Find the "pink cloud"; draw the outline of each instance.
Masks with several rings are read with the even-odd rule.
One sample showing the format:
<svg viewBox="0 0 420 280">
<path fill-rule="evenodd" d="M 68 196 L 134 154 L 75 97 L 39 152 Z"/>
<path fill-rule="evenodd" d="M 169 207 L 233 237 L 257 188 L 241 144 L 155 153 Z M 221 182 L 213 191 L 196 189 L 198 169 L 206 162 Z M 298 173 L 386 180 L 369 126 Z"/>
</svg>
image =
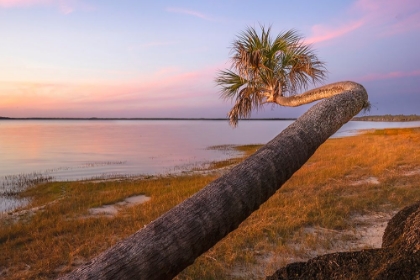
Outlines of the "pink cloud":
<svg viewBox="0 0 420 280">
<path fill-rule="evenodd" d="M 183 72 L 176 68 L 163 68 L 148 76 L 133 82 L 120 83 L 114 82 L 75 83 L 21 82 L 0 83 L 0 100 L 1 98 L 0 110 L 9 116 L 22 116 L 22 112 L 44 112 L 50 114 L 62 111 L 66 112 L 66 116 L 72 116 L 71 112 L 83 112 L 92 116 L 100 116 L 107 112 L 114 112 L 124 114 L 129 111 L 139 113 L 133 116 L 141 116 L 141 111 L 154 109 L 163 111 L 167 108 L 177 107 L 182 108 L 198 108 L 223 103 L 219 98 L 214 82 L 214 76 L 218 67 L 211 67 L 195 71 Z"/>
<path fill-rule="evenodd" d="M 52 0 L 0 0 L 0 7 L 4 7 L 8 8 L 15 7 L 25 7 L 39 5 L 44 5 L 49 4 L 53 2 Z"/>
<path fill-rule="evenodd" d="M 64 1 L 60 1 L 59 8 L 60 11 L 64 14 L 69 14 L 75 11 L 75 5 L 74 5 L 71 3 Z"/>
<path fill-rule="evenodd" d="M 369 81 L 380 80 L 393 79 L 405 77 L 413 77 L 420 76 L 420 70 L 413 70 L 415 71 L 410 71 L 406 72 L 402 71 L 397 71 L 386 73 L 372 73 L 364 76 L 358 79 L 360 81 Z"/>
<path fill-rule="evenodd" d="M 65 14 L 69 14 L 77 10 L 89 11 L 94 9 L 93 7 L 82 2 L 78 0 L 0 0 L 0 8 L 27 8 L 35 6 L 47 6 L 56 7 L 61 13 Z"/>
<path fill-rule="evenodd" d="M 420 1 L 416 0 L 401 0 L 397 1 L 393 0 L 359 0 L 353 5 L 352 11 L 355 12 L 362 13 L 364 19 L 372 25 L 382 29 L 378 34 L 382 36 L 388 36 L 400 33 L 404 33 L 413 30 L 420 30 Z"/>
<path fill-rule="evenodd" d="M 200 18 L 206 20 L 210 21 L 214 21 L 216 20 L 202 13 L 196 11 L 180 8 L 169 7 L 165 9 L 167 10 L 166 11 L 173 13 L 176 13 L 189 15 Z"/>
<path fill-rule="evenodd" d="M 217 90 L 214 83 L 214 76 L 217 71 L 218 67 L 210 67 L 196 71 L 182 72 L 177 68 L 173 67 L 169 67 L 160 69 L 148 77 L 144 77 L 140 83 L 125 93 L 119 92 L 114 98 L 120 99 L 124 102 L 129 99 L 134 102 L 138 101 L 149 103 L 153 103 L 153 106 L 158 105 L 179 103 L 182 106 L 192 102 L 198 104 L 208 97 L 209 91 L 211 91 L 211 98 L 213 102 L 218 100 Z"/>
<path fill-rule="evenodd" d="M 309 43 L 316 43 L 335 39 L 349 34 L 354 31 L 368 28 L 373 30 L 372 32 L 381 36 L 391 36 L 396 34 L 408 32 L 414 30 L 420 30 L 420 1 L 416 0 L 402 0 L 398 1 L 392 0 L 358 0 L 349 8 L 347 16 L 341 16 L 340 20 L 344 22 L 340 25 L 330 23 L 314 25 L 311 29 L 312 33 L 310 37 L 304 42 Z"/>
<path fill-rule="evenodd" d="M 304 41 L 308 44 L 318 43 L 319 42 L 326 41 L 340 37 L 361 27 L 362 25 L 363 27 L 364 21 L 362 20 L 357 20 L 359 21 L 351 22 L 338 28 L 334 28 L 323 25 L 316 25 L 312 27 L 312 36 Z"/>
</svg>

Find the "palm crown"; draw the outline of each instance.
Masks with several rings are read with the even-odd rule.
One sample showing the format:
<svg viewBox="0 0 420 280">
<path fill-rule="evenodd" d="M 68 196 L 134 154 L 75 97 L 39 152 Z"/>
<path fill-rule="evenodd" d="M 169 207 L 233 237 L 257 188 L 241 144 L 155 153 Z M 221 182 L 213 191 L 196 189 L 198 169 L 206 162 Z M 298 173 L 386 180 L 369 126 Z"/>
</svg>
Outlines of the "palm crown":
<svg viewBox="0 0 420 280">
<path fill-rule="evenodd" d="M 277 96 L 288 97 L 295 95 L 301 90 L 307 88 L 310 83 L 315 84 L 325 79 L 326 70 L 323 62 L 319 61 L 310 46 L 304 44 L 301 36 L 294 29 L 280 34 L 273 40 L 270 34 L 270 28 L 261 27 L 260 35 L 254 28 L 248 28 L 245 32 L 241 33 L 233 43 L 232 50 L 232 64 L 230 69 L 220 71 L 216 81 L 222 88 L 221 96 L 225 99 L 230 99 L 236 101 L 229 114 L 230 123 L 235 127 L 239 118 L 249 117 L 253 107 L 257 110 L 270 101 L 276 103 Z"/>
</svg>

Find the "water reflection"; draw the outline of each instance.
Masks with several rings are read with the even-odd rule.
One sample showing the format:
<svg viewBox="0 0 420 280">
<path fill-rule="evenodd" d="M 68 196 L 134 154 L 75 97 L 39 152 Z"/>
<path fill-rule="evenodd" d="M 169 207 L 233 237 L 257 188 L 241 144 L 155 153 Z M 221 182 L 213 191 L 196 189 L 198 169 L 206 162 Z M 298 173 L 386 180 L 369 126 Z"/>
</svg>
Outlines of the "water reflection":
<svg viewBox="0 0 420 280">
<path fill-rule="evenodd" d="M 2 196 L 0 194 L 0 216 L 1 214 L 1 213 L 10 211 L 19 207 L 26 205 L 28 202 L 28 200 L 26 199 L 20 199 L 12 197 Z"/>
<path fill-rule="evenodd" d="M 274 137 L 277 133 L 286 127 L 290 122 L 270 122 L 271 126 L 262 121 L 244 122 L 236 129 L 229 127 L 226 122 L 213 121 L 39 121 L 9 121 L 0 123 L 0 163 L 3 168 L 0 171 L 0 176 L 48 170 L 55 177 L 66 180 L 92 176 L 108 172 L 134 174 L 157 173 L 167 172 L 177 166 L 227 158 L 229 156 L 219 151 L 207 150 L 208 146 L 227 144 L 263 143 Z"/>
<path fill-rule="evenodd" d="M 7 175 L 16 175 L 24 173 L 47 172 L 56 178 L 62 180 L 70 180 L 115 173 L 130 174 L 148 174 L 165 173 L 182 166 L 200 163 L 204 161 L 220 160 L 231 156 L 225 152 L 206 149 L 210 146 L 230 144 L 234 145 L 262 143 L 268 142 L 293 121 L 242 121 L 236 129 L 232 128 L 224 121 L 71 121 L 0 121 L 0 177 Z M 379 128 L 420 126 L 420 122 L 387 123 L 379 122 L 348 122 L 332 137 L 343 137 L 352 135 L 361 130 Z"/>
</svg>

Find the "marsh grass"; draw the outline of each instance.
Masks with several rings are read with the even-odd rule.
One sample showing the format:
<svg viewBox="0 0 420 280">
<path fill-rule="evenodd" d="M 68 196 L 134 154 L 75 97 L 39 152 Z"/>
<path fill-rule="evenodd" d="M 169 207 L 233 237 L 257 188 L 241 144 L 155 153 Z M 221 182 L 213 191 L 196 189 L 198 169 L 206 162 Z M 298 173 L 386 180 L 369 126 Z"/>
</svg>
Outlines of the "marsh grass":
<svg viewBox="0 0 420 280">
<path fill-rule="evenodd" d="M 388 129 L 379 131 L 369 131 L 362 135 L 338 139 L 331 139 L 321 146 L 309 161 L 272 197 L 234 231 L 182 272 L 176 279 L 260 279 L 293 260 L 302 260 L 312 257 L 313 251 L 325 252 L 334 247 L 334 243 L 344 241 L 335 239 L 333 233 L 357 228 L 350 217 L 381 211 L 386 212 L 395 211 L 418 200 L 420 196 L 420 156 L 418 149 L 420 142 L 420 129 Z M 0 238 L 0 278 L 11 279 L 49 279 L 70 270 L 131 234 L 196 192 L 217 177 L 217 173 L 203 174 L 194 173 L 175 176 L 160 176 L 138 179 L 126 179 L 106 181 L 51 182 L 35 186 L 20 194 L 23 197 L 31 197 L 31 204 L 24 209 L 38 209 L 38 211 L 18 211 L 1 219 Z M 115 217 L 103 216 L 88 216 L 90 208 L 122 201 L 127 197 L 140 194 L 148 195 L 152 199 L 144 204 L 122 209 Z M 206 168 L 227 168 L 242 159 L 235 159 L 230 162 L 215 163 Z M 254 152 L 259 146 L 251 145 L 240 147 L 245 157 Z M 332 235 L 319 236 L 305 229 L 320 228 Z M 369 183 L 366 179 L 376 177 L 379 184 Z"/>
<path fill-rule="evenodd" d="M 14 196 L 18 194 L 27 189 L 40 184 L 49 182 L 53 180 L 53 177 L 45 174 L 34 172 L 34 173 L 11 175 L 0 177 L 0 183 L 1 181 L 0 190 L 0 195 L 7 196 Z"/>
</svg>

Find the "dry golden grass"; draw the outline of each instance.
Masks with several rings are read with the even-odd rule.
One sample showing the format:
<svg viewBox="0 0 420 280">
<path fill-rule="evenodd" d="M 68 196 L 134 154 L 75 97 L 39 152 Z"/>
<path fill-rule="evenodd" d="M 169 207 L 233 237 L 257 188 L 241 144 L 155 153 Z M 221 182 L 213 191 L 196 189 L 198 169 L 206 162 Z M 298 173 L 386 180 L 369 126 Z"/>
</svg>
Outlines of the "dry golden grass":
<svg viewBox="0 0 420 280">
<path fill-rule="evenodd" d="M 362 135 L 339 139 L 331 139 L 321 146 L 312 158 L 270 199 L 238 228 L 197 260 L 176 278 L 181 279 L 259 279 L 290 261 L 289 256 L 307 257 L 305 250 L 332 247 L 334 240 L 319 239 L 314 235 L 302 233 L 302 229 L 316 226 L 333 231 L 355 228 L 351 216 L 375 211 L 395 211 L 420 199 L 420 128 L 372 131 Z M 11 279 L 50 279 L 71 269 L 141 228 L 215 179 L 217 175 L 194 175 L 155 177 L 146 179 L 96 182 L 57 182 L 40 185 L 22 194 L 33 199 L 28 208 L 44 206 L 41 210 L 19 216 L 8 217 L 0 219 L 0 278 Z M 123 209 L 115 217 L 87 216 L 89 208 L 121 201 L 130 196 L 139 194 L 150 196 L 151 200 L 143 204 Z M 372 177 L 378 178 L 378 184 L 361 181 Z M 226 166 L 234 162 L 214 163 L 213 168 Z M 242 148 L 249 153 L 255 151 L 256 145 Z"/>
<path fill-rule="evenodd" d="M 301 229 L 314 226 L 334 230 L 353 228 L 351 217 L 356 214 L 363 214 L 372 211 L 390 211 L 402 208 L 420 198 L 420 153 L 418 149 L 420 142 L 420 129 L 396 129 L 370 132 L 363 135 L 339 139 L 331 139 L 321 146 L 311 159 L 268 201 L 235 231 L 204 255 L 197 259 L 194 264 L 179 275 L 178 279 L 258 279 L 265 275 L 272 274 L 276 269 L 290 261 L 286 257 L 293 256 L 306 257 L 305 252 L 296 252 L 294 246 L 290 246 L 290 242 L 300 242 L 302 248 L 320 248 L 327 249 L 333 245 L 325 239 L 321 240 L 314 235 L 304 235 L 305 239 L 295 240 L 302 237 Z M 371 177 L 377 177 L 379 184 L 357 182 Z M 417 174 L 406 176 L 407 171 L 419 170 Z"/>
<path fill-rule="evenodd" d="M 32 214 L 25 215 L 17 222 L 12 219 L 3 219 L 0 231 L 0 270 L 7 268 L 8 279 L 36 278 L 40 279 L 53 277 L 57 270 L 68 270 L 75 261 L 79 262 L 90 258 L 113 244 L 117 241 L 133 233 L 195 192 L 215 178 L 211 176 L 196 176 L 160 177 L 135 181 L 131 180 L 102 182 L 98 183 L 88 182 L 65 182 L 49 183 L 27 191 L 24 195 L 33 197 L 33 202 L 27 208 L 35 207 L 49 203 L 45 208 Z M 150 201 L 143 204 L 124 209 L 114 217 L 89 216 L 88 210 L 93 207 L 114 203 L 136 194 L 145 194 L 151 197 Z"/>
</svg>

